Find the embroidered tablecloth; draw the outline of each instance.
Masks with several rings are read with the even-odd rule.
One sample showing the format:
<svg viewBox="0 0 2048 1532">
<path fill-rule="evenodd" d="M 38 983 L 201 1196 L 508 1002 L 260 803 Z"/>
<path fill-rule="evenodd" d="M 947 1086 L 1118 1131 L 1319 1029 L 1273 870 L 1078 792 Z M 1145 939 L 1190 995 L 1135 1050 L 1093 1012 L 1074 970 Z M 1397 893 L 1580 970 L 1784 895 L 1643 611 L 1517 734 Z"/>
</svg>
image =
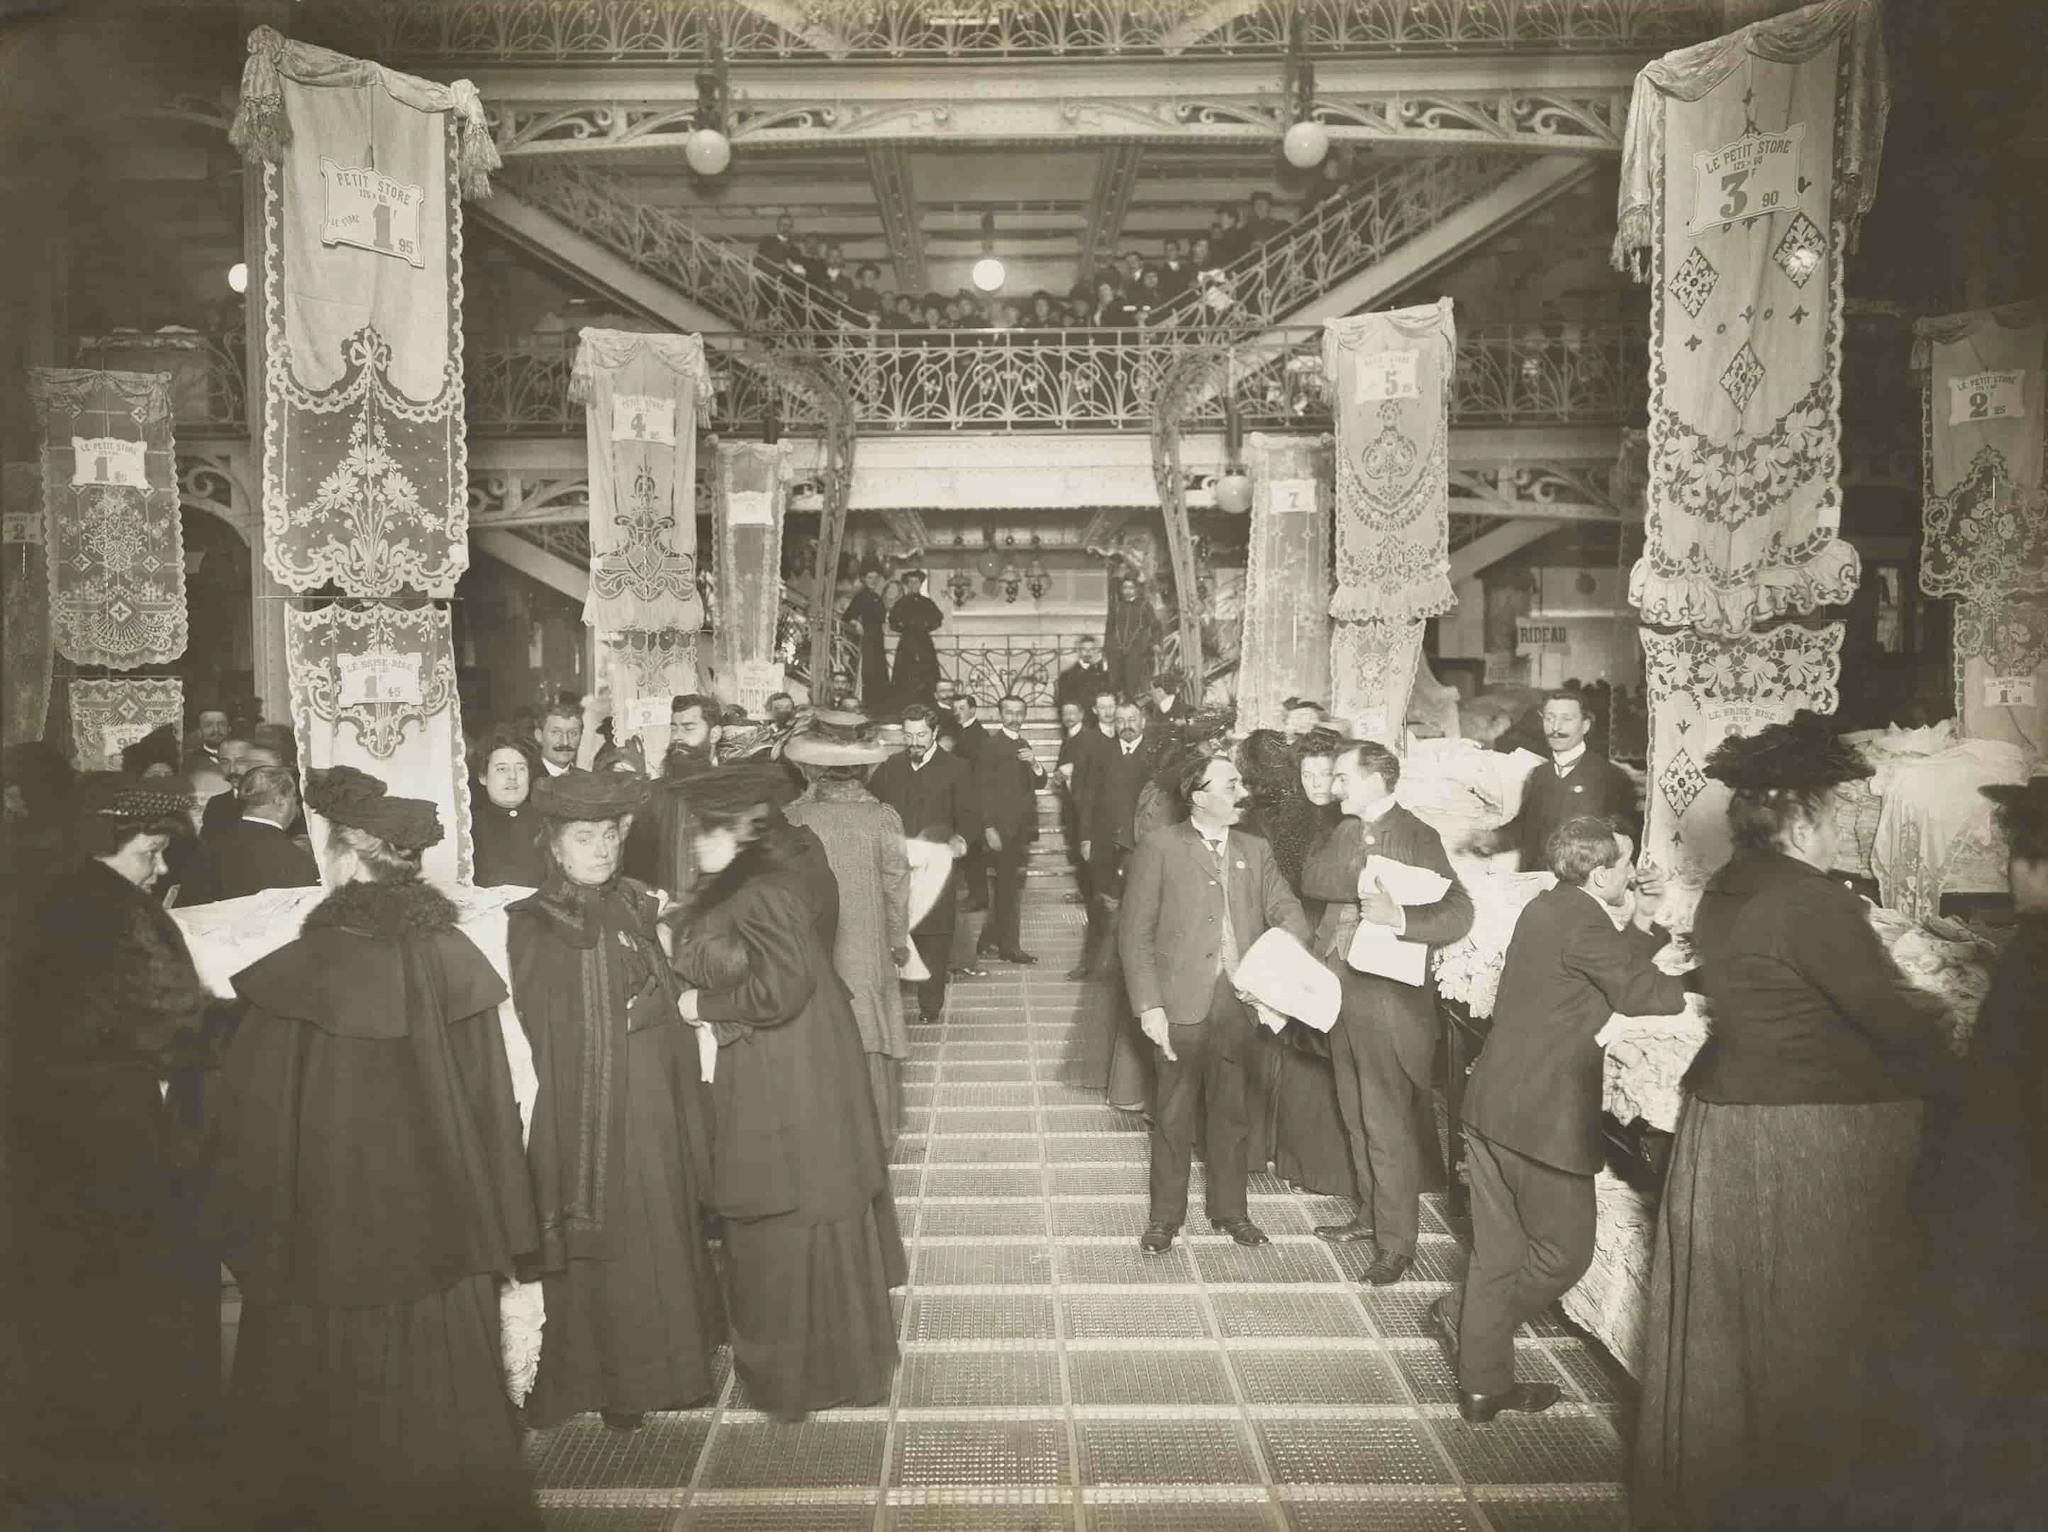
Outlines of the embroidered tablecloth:
<svg viewBox="0 0 2048 1532">
<path fill-rule="evenodd" d="M 649 772 L 660 775 L 670 740 L 671 703 L 676 696 L 700 692 L 699 632 L 674 628 L 658 631 L 600 632 L 597 656 L 600 686 L 611 696 L 614 741 L 619 744 L 638 739 Z"/>
<path fill-rule="evenodd" d="M 1850 598 L 1861 574 L 1855 549 L 1840 539 L 1840 373 L 1843 253 L 1874 196 L 1887 102 L 1880 20 L 1874 0 L 1826 0 L 1655 60 L 1637 76 L 1624 142 L 1615 261 L 1652 281 L 1646 549 L 1631 574 L 1630 595 L 1648 623 L 1725 634 Z"/>
<path fill-rule="evenodd" d="M 170 663 L 183 655 L 187 644 L 186 588 L 171 402 L 168 374 L 37 368 L 29 372 L 28 390 L 43 431 L 41 459 L 49 606 L 54 650 L 76 664 L 128 668 Z"/>
<path fill-rule="evenodd" d="M 1455 329 L 1450 298 L 1440 298 L 1436 304 L 1326 320 L 1324 330 L 1324 361 L 1335 421 L 1335 589 L 1330 616 L 1345 621 L 1418 621 L 1451 610 L 1456 600 L 1448 576 L 1448 446 L 1450 385 L 1455 363 Z"/>
<path fill-rule="evenodd" d="M 286 611 L 286 658 L 294 727 L 303 768 L 348 764 L 381 778 L 394 794 L 434 801 L 446 835 L 422 857 L 423 872 L 442 884 L 467 883 L 471 876 L 470 797 L 448 613 L 444 607 L 370 602 L 354 608 L 336 604 L 309 611 Z M 306 816 L 316 857 L 323 859 L 328 822 L 309 809 Z"/>
<path fill-rule="evenodd" d="M 1288 696 L 1328 699 L 1330 674 L 1329 618 L 1324 604 L 1306 594 L 1330 588 L 1330 439 L 1255 433 L 1245 440 L 1245 459 L 1253 484 L 1237 680 L 1237 726 L 1240 731 L 1281 726 Z"/>
<path fill-rule="evenodd" d="M 696 423 L 712 392 L 701 337 L 583 329 L 569 394 L 585 408 L 590 490 L 590 579 L 583 620 L 604 634 L 680 630 L 694 634 L 704 621 L 697 583 L 695 499 Z"/>
<path fill-rule="evenodd" d="M 1842 623 L 1809 626 L 1792 622 L 1732 638 L 1716 638 L 1693 632 L 1666 634 L 1641 629 L 1650 720 L 1649 777 L 1642 862 L 1688 884 L 1701 884 L 1729 857 L 1731 846 L 1727 822 L 1728 788 L 1705 777 L 1700 768 L 1715 745 L 1732 734 L 1750 734 L 1767 724 L 1786 721 L 1800 708 L 1826 714 L 1836 711 Z"/>
<path fill-rule="evenodd" d="M 408 590 L 449 597 L 468 560 L 462 349 L 462 195 L 488 195 L 487 173 L 499 163 L 474 86 L 465 80 L 442 86 L 258 28 L 252 32 L 232 141 L 262 176 L 261 281 L 264 321 L 264 560 L 275 580 L 294 592 L 332 585 L 352 596 L 389 596 Z"/>
<path fill-rule="evenodd" d="M 79 768 L 85 771 L 120 771 L 122 750 L 165 725 L 181 731 L 183 720 L 183 682 L 174 676 L 71 680 L 68 691 L 74 748 Z"/>
</svg>

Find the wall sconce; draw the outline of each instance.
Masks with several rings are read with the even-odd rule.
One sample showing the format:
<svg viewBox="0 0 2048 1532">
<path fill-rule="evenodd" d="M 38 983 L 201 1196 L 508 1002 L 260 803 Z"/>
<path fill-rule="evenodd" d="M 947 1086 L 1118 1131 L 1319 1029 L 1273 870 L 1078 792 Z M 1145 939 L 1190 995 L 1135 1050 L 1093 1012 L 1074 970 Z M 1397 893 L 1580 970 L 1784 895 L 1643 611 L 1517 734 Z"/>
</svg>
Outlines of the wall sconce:
<svg viewBox="0 0 2048 1532">
<path fill-rule="evenodd" d="M 1019 599 L 1022 587 L 1022 573 L 1013 561 L 1004 565 L 1000 576 L 1005 602 L 1014 603 Z"/>
<path fill-rule="evenodd" d="M 1043 600 L 1050 590 L 1052 583 L 1052 576 L 1041 555 L 1035 554 L 1026 573 L 1026 582 L 1034 601 Z"/>
<path fill-rule="evenodd" d="M 964 568 L 956 567 L 948 579 L 947 586 L 953 604 L 956 608 L 965 606 L 971 599 L 974 586 L 974 577 Z"/>
</svg>

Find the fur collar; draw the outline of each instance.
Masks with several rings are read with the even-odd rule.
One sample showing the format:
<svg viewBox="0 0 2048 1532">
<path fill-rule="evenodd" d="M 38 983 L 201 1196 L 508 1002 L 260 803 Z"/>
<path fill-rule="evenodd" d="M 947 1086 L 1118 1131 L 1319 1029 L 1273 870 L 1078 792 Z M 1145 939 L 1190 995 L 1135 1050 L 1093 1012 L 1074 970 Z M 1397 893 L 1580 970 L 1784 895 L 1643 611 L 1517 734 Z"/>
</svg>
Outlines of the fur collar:
<svg viewBox="0 0 2048 1532">
<path fill-rule="evenodd" d="M 437 889 L 416 877 L 389 882 L 352 882 L 333 891 L 307 915 L 302 929 L 338 928 L 369 936 L 393 939 L 455 928 L 459 916 L 453 903 Z"/>
</svg>

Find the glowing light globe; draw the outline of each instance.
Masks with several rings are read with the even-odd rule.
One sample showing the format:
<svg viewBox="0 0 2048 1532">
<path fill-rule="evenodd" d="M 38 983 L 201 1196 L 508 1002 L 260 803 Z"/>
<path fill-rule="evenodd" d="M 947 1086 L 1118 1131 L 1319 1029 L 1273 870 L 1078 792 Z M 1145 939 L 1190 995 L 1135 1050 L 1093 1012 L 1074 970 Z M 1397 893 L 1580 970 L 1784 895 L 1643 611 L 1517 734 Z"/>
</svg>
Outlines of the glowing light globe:
<svg viewBox="0 0 2048 1532">
<path fill-rule="evenodd" d="M 981 292 L 995 292 L 1001 288 L 1006 278 L 1005 265 L 997 258 L 990 256 L 977 261 L 972 270 L 971 278 L 974 286 Z"/>
<path fill-rule="evenodd" d="M 715 176 L 723 172 L 731 163 L 732 151 L 730 142 L 723 133 L 711 128 L 700 128 L 689 134 L 685 143 L 685 158 L 691 169 L 700 175 Z"/>
<path fill-rule="evenodd" d="M 1329 137 L 1327 129 L 1319 122 L 1305 120 L 1294 123 L 1287 129 L 1283 139 L 1283 154 L 1290 165 L 1302 169 L 1312 168 L 1322 162 L 1329 150 Z"/>
<path fill-rule="evenodd" d="M 247 264 L 243 262 L 236 262 L 228 268 L 226 276 L 227 284 L 234 293 L 241 294 L 247 292 L 249 271 Z"/>
<path fill-rule="evenodd" d="M 1249 476 L 1240 471 L 1232 471 L 1219 478 L 1215 486 L 1214 500 L 1218 509 L 1234 515 L 1246 514 L 1251 506 L 1253 491 Z"/>
</svg>

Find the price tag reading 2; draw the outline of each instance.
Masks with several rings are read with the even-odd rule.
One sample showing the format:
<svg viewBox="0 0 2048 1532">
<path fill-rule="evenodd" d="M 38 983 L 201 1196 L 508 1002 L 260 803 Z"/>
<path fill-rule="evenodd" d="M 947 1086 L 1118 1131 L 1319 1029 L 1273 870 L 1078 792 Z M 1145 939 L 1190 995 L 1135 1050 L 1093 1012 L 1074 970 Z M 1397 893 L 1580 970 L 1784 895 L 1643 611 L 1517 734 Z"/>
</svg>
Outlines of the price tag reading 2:
<svg viewBox="0 0 2048 1532">
<path fill-rule="evenodd" d="M 2025 370 L 2013 369 L 1988 371 L 1947 380 L 1950 396 L 1949 425 L 1976 424 L 2020 418 L 2025 413 L 2024 398 Z"/>
<path fill-rule="evenodd" d="M 1688 235 L 1777 213 L 1790 213 L 1800 209 L 1802 191 L 1817 189 L 1812 181 L 1802 187 L 1800 174 L 1801 148 L 1806 124 L 1794 124 L 1777 133 L 1747 135 L 1718 149 L 1694 153 L 1695 187 L 1692 213 L 1686 227 Z"/>
</svg>

